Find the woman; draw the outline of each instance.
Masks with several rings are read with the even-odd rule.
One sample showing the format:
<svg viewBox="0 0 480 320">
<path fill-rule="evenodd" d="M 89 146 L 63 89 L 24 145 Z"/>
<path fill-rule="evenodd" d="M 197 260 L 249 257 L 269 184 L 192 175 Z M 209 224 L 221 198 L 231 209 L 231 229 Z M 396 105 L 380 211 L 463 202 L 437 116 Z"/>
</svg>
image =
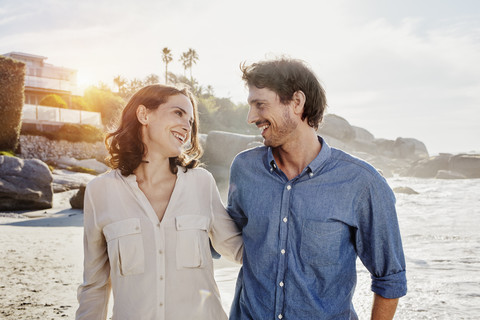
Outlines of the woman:
<svg viewBox="0 0 480 320">
<path fill-rule="evenodd" d="M 76 314 L 76 319 L 106 319 L 107 307 L 111 287 L 114 296 L 113 319 L 228 319 L 221 306 L 219 294 L 213 275 L 213 265 L 209 244 L 209 235 L 216 250 L 228 258 L 240 262 L 243 246 L 240 233 L 224 209 L 213 177 L 205 170 L 197 167 L 201 151 L 198 140 L 198 119 L 195 101 L 189 90 L 161 85 L 152 85 L 141 89 L 132 97 L 123 111 L 119 128 L 114 132 L 107 135 L 106 144 L 110 154 L 109 163 L 113 170 L 92 180 L 86 187 L 84 213 L 84 281 L 78 291 L 79 308 Z"/>
</svg>

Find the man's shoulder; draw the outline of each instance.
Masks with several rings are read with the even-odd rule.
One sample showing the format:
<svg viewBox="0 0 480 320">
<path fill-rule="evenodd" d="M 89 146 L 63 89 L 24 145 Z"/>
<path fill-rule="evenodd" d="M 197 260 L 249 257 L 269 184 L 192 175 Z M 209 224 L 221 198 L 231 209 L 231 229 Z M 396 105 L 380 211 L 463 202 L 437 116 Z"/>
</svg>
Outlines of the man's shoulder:
<svg viewBox="0 0 480 320">
<path fill-rule="evenodd" d="M 359 174 L 364 174 L 368 176 L 381 177 L 381 175 L 377 169 L 372 165 L 366 161 L 353 155 L 339 149 L 331 148 L 332 152 L 331 153 L 331 158 L 339 167 L 348 166 L 352 170 L 356 171 Z"/>
<path fill-rule="evenodd" d="M 236 155 L 234 162 L 241 163 L 257 163 L 259 159 L 261 159 L 267 154 L 268 150 L 269 149 L 265 146 L 258 146 L 253 148 L 245 150 Z"/>
</svg>

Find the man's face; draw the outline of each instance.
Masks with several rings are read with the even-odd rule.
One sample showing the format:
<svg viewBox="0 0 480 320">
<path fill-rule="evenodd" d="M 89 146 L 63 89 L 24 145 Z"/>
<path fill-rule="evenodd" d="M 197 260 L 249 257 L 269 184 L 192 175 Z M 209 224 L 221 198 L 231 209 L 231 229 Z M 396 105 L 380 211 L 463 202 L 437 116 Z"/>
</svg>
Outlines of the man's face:
<svg viewBox="0 0 480 320">
<path fill-rule="evenodd" d="M 250 106 L 247 122 L 254 124 L 259 128 L 264 139 L 264 145 L 272 147 L 278 147 L 283 145 L 292 139 L 297 127 L 296 115 L 293 112 L 293 108 L 291 103 L 283 104 L 280 100 L 279 96 L 273 91 L 267 88 L 258 88 L 254 86 L 249 86 L 249 93 L 248 102 Z"/>
</svg>

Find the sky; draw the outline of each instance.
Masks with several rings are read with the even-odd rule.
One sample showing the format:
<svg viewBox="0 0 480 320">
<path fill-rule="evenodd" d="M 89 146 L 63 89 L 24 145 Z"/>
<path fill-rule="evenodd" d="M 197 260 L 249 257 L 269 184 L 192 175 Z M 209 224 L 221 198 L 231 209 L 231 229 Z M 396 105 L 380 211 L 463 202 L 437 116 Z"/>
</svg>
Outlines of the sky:
<svg viewBox="0 0 480 320">
<path fill-rule="evenodd" d="M 327 94 L 328 112 L 344 117 L 350 124 L 368 129 L 376 138 L 395 139 L 399 137 L 415 138 L 425 143 L 430 154 L 480 151 L 480 0 L 340 0 L 334 1 L 320 0 L 272 1 L 250 0 L 235 1 L 225 0 L 118 0 L 114 1 L 90 0 L 0 0 L 0 53 L 23 52 L 49 57 L 45 62 L 78 70 L 78 83 L 83 87 L 101 82 L 113 87 L 113 77 L 120 75 L 128 79 L 142 79 L 153 73 L 164 79 L 164 65 L 161 59 L 162 48 L 169 47 L 175 58 L 168 70 L 183 75 L 183 68 L 179 60 L 181 53 L 193 47 L 199 55 L 199 60 L 193 68 L 193 75 L 202 86 L 212 85 L 217 96 L 230 98 L 235 102 L 246 102 L 248 92 L 241 79 L 239 64 L 286 56 L 303 60 L 310 66 L 324 86 Z"/>
</svg>

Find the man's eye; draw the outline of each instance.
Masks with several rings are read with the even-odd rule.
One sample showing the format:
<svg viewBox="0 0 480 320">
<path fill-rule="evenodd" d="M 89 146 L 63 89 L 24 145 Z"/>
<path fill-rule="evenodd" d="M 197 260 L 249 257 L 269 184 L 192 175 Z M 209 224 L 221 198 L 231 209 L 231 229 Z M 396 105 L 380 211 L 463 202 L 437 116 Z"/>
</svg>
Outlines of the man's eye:
<svg viewBox="0 0 480 320">
<path fill-rule="evenodd" d="M 182 116 L 182 112 L 181 112 L 177 110 L 176 112 L 175 110 L 175 114 L 180 115 L 178 116 Z"/>
</svg>

